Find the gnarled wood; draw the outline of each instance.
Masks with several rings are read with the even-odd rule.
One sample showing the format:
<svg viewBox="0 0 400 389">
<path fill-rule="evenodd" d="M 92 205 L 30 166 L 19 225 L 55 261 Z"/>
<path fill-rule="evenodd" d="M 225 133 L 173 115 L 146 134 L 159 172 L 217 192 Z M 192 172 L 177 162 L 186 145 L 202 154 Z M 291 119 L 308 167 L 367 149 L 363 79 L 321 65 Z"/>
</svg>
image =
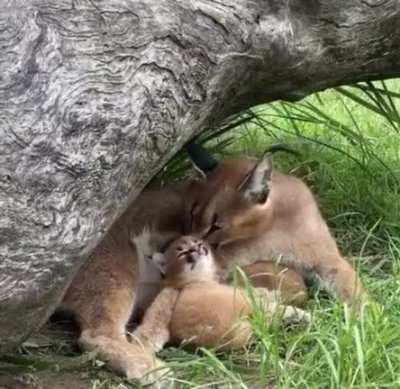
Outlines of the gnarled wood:
<svg viewBox="0 0 400 389">
<path fill-rule="evenodd" d="M 400 3 L 395 0 L 294 0 L 290 1 L 272 0 L 190 0 L 0 0 L 0 347 L 16 344 L 45 320 L 54 308 L 75 271 L 99 241 L 107 229 L 154 174 L 189 138 L 206 126 L 250 105 L 281 98 L 295 99 L 314 91 L 339 84 L 400 74 Z"/>
</svg>

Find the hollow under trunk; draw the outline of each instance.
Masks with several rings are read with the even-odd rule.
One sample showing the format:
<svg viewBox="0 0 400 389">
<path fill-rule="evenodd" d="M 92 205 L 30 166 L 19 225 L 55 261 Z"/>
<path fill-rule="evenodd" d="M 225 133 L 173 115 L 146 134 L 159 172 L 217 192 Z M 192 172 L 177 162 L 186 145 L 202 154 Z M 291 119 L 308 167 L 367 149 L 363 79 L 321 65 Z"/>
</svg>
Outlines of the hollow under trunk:
<svg viewBox="0 0 400 389">
<path fill-rule="evenodd" d="M 393 0 L 291 0 L 218 0 L 99 0 L 0 0 L 0 349 L 14 345 L 43 323 L 53 310 L 74 273 L 114 221 L 164 163 L 193 135 L 233 113 L 255 104 L 280 99 L 297 99 L 313 91 L 336 85 L 369 79 L 400 75 L 400 2 Z"/>
</svg>

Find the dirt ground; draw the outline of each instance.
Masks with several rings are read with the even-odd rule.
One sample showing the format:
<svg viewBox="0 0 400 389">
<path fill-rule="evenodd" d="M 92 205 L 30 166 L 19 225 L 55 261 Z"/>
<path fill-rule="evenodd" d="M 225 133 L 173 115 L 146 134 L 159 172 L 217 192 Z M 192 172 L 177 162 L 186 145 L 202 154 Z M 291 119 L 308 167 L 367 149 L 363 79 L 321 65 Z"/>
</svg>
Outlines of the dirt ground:
<svg viewBox="0 0 400 389">
<path fill-rule="evenodd" d="M 92 388 L 93 384 L 87 372 L 52 372 L 45 371 L 41 372 L 28 374 L 23 374 L 19 376 L 12 376 L 8 375 L 4 376 L 0 376 L 0 389 L 85 389 Z"/>
<path fill-rule="evenodd" d="M 25 342 L 16 353 L 0 356 L 0 389 L 115 389 L 131 388 L 136 386 L 126 384 L 118 377 L 104 368 L 102 362 L 96 359 L 96 355 L 82 354 L 76 345 L 77 333 L 75 326 L 70 320 L 55 318 L 45 326 L 40 331 Z"/>
</svg>

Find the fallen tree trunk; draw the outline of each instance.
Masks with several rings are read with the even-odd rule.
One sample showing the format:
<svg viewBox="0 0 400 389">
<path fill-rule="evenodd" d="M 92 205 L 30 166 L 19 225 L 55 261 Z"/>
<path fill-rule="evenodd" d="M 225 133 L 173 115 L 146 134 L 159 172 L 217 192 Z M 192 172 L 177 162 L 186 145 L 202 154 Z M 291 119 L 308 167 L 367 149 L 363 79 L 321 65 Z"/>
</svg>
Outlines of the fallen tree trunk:
<svg viewBox="0 0 400 389">
<path fill-rule="evenodd" d="M 0 349 L 15 345 L 44 322 L 57 304 L 73 274 L 100 240 L 109 226 L 167 160 L 193 135 L 233 113 L 255 104 L 278 99 L 297 99 L 311 92 L 340 84 L 400 75 L 400 3 L 395 0 L 294 0 L 290 1 L 272 0 L 195 0 L 187 1 L 165 0 L 0 0 Z"/>
</svg>

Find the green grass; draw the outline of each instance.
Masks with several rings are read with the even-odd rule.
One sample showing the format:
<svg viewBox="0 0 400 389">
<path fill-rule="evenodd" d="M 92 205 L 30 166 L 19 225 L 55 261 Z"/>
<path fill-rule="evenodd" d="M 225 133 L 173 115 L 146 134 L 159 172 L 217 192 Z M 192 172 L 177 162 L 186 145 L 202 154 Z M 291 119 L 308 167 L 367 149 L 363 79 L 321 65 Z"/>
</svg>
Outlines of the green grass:
<svg viewBox="0 0 400 389">
<path fill-rule="evenodd" d="M 301 153 L 300 158 L 284 154 L 276 155 L 274 160 L 278 168 L 301 177 L 311 186 L 344 254 L 354 260 L 370 295 L 383 310 L 373 307 L 356 319 L 349 314 L 343 305 L 323 294 L 316 295 L 306 308 L 314 315 L 312 325 L 306 329 L 291 329 L 267 328 L 263 321 L 253 322 L 257 340 L 251 348 L 240 354 L 217 356 L 212 352 L 192 354 L 171 350 L 164 352 L 166 360 L 175 360 L 176 374 L 188 383 L 185 387 L 230 387 L 325 388 L 400 388 L 400 143 L 399 96 L 385 96 L 385 87 L 397 94 L 400 90 L 400 83 L 395 80 L 385 84 L 365 85 L 358 88 L 342 88 L 313 95 L 298 103 L 278 103 L 254 108 L 248 115 L 255 116 L 233 131 L 211 141 L 212 147 L 222 155 L 261 155 L 270 144 L 284 142 Z M 377 87 L 384 92 L 377 97 L 364 92 L 378 94 Z"/>
<path fill-rule="evenodd" d="M 262 322 L 257 324 L 258 344 L 233 362 L 230 356 L 225 356 L 223 369 L 209 361 L 209 355 L 192 357 L 192 365 L 205 364 L 210 369 L 190 379 L 200 385 L 207 381 L 225 380 L 225 385 L 235 387 L 240 381 L 247 387 L 259 386 L 264 388 L 267 383 L 282 388 L 369 388 L 400 387 L 400 281 L 399 265 L 400 261 L 400 121 L 397 111 L 398 97 L 367 95 L 362 90 L 378 92 L 366 84 L 362 89 L 342 88 L 338 91 L 332 90 L 312 96 L 296 104 L 278 103 L 253 109 L 255 117 L 221 139 L 236 137 L 228 148 L 223 143 L 222 154 L 242 154 L 259 156 L 271 143 L 284 142 L 301 153 L 300 157 L 281 155 L 274 157 L 278 168 L 305 178 L 316 194 L 323 213 L 331 226 L 344 253 L 355 260 L 370 295 L 384 310 L 380 313 L 373 309 L 357 319 L 351 319 L 341 304 L 323 296 L 315 298 L 307 307 L 313 314 L 313 323 L 308 330 L 267 330 Z M 390 90 L 398 93 L 400 86 L 398 80 L 375 86 L 385 92 L 386 84 Z M 218 149 L 218 140 L 213 139 L 213 145 Z M 247 371 L 253 371 L 252 377 L 248 377 Z"/>
<path fill-rule="evenodd" d="M 270 328 L 257 316 L 253 320 L 256 340 L 249 349 L 229 354 L 220 354 L 215 350 L 199 350 L 195 353 L 173 348 L 164 350 L 159 356 L 169 363 L 181 388 L 400 388 L 400 117 L 398 113 L 400 82 L 394 80 L 383 84 L 366 84 L 358 88 L 342 88 L 313 95 L 298 103 L 276 103 L 266 106 L 255 107 L 244 120 L 238 116 L 241 125 L 227 133 L 222 131 L 220 137 L 209 139 L 208 144 L 218 156 L 244 154 L 258 156 L 272 143 L 285 142 L 301 153 L 300 158 L 280 153 L 273 159 L 279 169 L 299 176 L 306 180 L 316 195 L 322 211 L 334 233 L 344 254 L 354 260 L 370 295 L 382 309 L 372 307 L 355 320 L 342 304 L 316 291 L 306 309 L 312 312 L 312 324 L 307 328 L 300 327 L 283 329 L 275 326 Z M 68 357 L 77 362 L 77 371 L 84 372 L 88 388 L 131 388 L 136 386 L 105 371 L 94 358 L 80 359 L 69 341 L 59 340 L 47 345 L 35 347 L 27 345 L 19 355 L 37 360 L 52 358 L 53 366 L 35 365 L 55 371 L 72 365 L 57 361 L 57 356 Z M 174 178 L 184 173 L 187 163 L 182 153 L 169 163 L 169 169 L 163 172 L 164 179 Z M 4 360 L 0 365 L 0 376 L 2 366 L 26 366 L 24 362 L 5 365 Z M 205 139 L 210 136 L 209 132 L 201 136 Z M 35 376 L 34 369 L 29 367 L 31 375 Z"/>
</svg>

